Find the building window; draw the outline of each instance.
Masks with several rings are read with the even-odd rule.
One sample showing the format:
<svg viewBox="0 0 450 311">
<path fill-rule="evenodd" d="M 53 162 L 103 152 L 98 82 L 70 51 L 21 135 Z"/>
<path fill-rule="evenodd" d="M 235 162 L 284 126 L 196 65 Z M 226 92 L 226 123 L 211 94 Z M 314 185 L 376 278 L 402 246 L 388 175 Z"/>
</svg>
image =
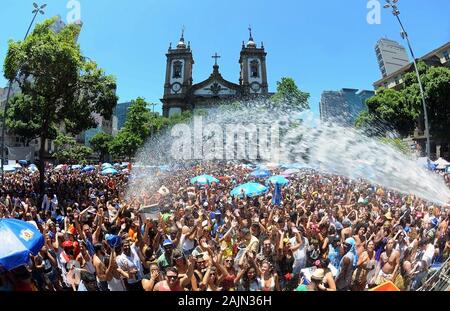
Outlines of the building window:
<svg viewBox="0 0 450 311">
<path fill-rule="evenodd" d="M 183 65 L 181 61 L 175 61 L 173 64 L 173 78 L 181 78 L 181 74 Z"/>
<path fill-rule="evenodd" d="M 449 50 L 445 50 L 447 51 L 444 51 L 443 55 L 445 60 L 447 61 L 450 60 Z"/>
<path fill-rule="evenodd" d="M 259 62 L 256 60 L 252 60 L 250 64 L 251 72 L 251 77 L 255 78 L 259 78 Z"/>
</svg>

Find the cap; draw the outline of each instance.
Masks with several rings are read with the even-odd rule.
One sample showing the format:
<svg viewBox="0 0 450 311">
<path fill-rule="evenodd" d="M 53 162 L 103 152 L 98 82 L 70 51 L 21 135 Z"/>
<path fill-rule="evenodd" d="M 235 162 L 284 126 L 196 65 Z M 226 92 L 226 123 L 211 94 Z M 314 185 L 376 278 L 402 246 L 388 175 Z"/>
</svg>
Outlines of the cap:
<svg viewBox="0 0 450 311">
<path fill-rule="evenodd" d="M 352 225 L 351 221 L 347 218 L 343 220 L 342 224 L 344 227 L 348 227 Z"/>
<path fill-rule="evenodd" d="M 64 241 L 66 242 L 62 243 L 62 246 L 64 249 L 69 248 L 73 248 L 73 242 L 71 241 Z"/>
<path fill-rule="evenodd" d="M 163 247 L 168 246 L 172 246 L 173 244 L 171 240 L 167 239 L 165 241 L 164 239 L 163 246 Z"/>
<path fill-rule="evenodd" d="M 345 241 L 345 243 L 351 246 L 352 247 L 354 247 L 356 243 L 355 239 L 350 237 L 351 238 L 347 238 Z"/>
</svg>

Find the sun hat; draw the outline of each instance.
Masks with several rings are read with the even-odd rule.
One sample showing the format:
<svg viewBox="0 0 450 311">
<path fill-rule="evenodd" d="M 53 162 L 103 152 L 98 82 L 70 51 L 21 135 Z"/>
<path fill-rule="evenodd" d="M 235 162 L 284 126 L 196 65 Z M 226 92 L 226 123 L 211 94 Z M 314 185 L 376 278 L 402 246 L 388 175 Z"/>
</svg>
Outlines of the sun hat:
<svg viewBox="0 0 450 311">
<path fill-rule="evenodd" d="M 315 280 L 322 281 L 324 279 L 325 275 L 324 269 L 319 268 L 321 269 L 316 269 L 312 275 L 311 276 L 311 280 Z"/>
</svg>

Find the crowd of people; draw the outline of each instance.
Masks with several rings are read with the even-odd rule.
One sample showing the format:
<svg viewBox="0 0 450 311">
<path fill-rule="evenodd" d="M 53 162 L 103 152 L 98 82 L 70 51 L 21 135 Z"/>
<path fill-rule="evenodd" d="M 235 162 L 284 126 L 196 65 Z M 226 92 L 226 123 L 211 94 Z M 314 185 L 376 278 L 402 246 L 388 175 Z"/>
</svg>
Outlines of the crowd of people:
<svg viewBox="0 0 450 311">
<path fill-rule="evenodd" d="M 359 181 L 303 169 L 289 176 L 289 184 L 281 188 L 281 203 L 273 205 L 274 186 L 269 184 L 267 192 L 256 197 L 233 196 L 229 193 L 236 186 L 252 180 L 250 168 L 242 164 L 204 163 L 185 168 L 158 170 L 150 177 L 136 168 L 113 175 L 102 176 L 99 169 L 86 173 L 77 169 L 49 170 L 46 176 L 45 194 L 42 198 L 38 192 L 39 173 L 25 170 L 7 174 L 1 187 L 0 218 L 14 218 L 29 222 L 36 226 L 45 237 L 45 244 L 36 256 L 30 255 L 29 263 L 9 271 L 0 269 L 0 290 L 84 291 L 365 291 L 391 280 L 400 290 L 413 291 L 421 287 L 430 273 L 446 262 L 450 251 L 450 209 L 423 200 L 413 195 L 407 195 Z M 219 182 L 192 185 L 190 178 L 206 173 L 217 178 Z M 271 174 L 281 174 L 281 168 L 272 168 Z M 146 206 L 157 213 L 141 213 Z M 450 186 L 450 178 L 446 174 L 445 180 Z M 266 179 L 256 179 L 260 183 L 265 184 Z"/>
</svg>

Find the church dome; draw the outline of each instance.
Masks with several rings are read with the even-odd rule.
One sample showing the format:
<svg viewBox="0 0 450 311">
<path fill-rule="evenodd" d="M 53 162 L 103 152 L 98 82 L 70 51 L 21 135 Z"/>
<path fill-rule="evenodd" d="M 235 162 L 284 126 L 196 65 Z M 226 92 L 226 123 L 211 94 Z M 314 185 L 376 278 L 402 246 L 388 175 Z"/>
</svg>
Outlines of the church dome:
<svg viewBox="0 0 450 311">
<path fill-rule="evenodd" d="M 186 48 L 186 45 L 183 38 L 177 45 L 177 48 L 182 49 Z"/>
<path fill-rule="evenodd" d="M 247 43 L 247 47 L 250 48 L 256 48 L 256 44 L 253 40 L 249 40 Z"/>
</svg>

